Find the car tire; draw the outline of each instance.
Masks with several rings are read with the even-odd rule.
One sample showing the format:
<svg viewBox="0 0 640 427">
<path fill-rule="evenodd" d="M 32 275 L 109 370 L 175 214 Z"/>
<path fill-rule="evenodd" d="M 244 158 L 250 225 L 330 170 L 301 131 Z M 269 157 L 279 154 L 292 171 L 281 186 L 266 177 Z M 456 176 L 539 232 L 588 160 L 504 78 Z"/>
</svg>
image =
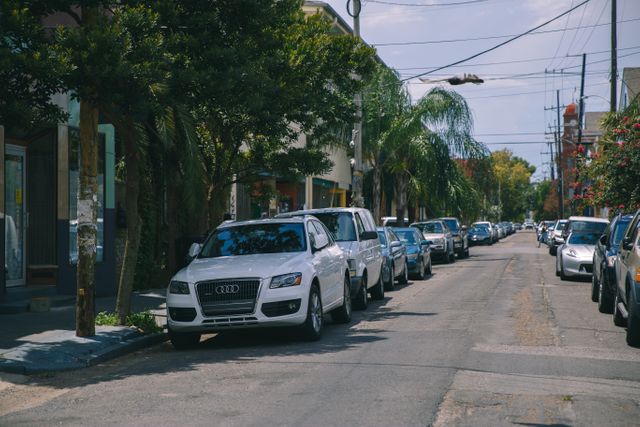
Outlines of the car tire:
<svg viewBox="0 0 640 427">
<path fill-rule="evenodd" d="M 560 259 L 562 258 L 558 257 L 557 256 L 555 265 L 556 265 L 555 271 L 555 275 L 559 277 L 560 275 L 559 263 L 561 262 Z"/>
<path fill-rule="evenodd" d="M 612 314 L 613 310 L 613 302 L 611 297 L 604 292 L 604 287 L 605 285 L 603 281 L 602 272 L 598 281 L 598 309 L 600 313 Z"/>
<path fill-rule="evenodd" d="M 596 277 L 595 270 L 592 275 L 591 292 L 591 299 L 594 303 L 599 301 L 599 288 L 598 281 Z"/>
<path fill-rule="evenodd" d="M 319 291 L 317 285 L 313 284 L 311 287 L 308 300 L 307 315 L 301 329 L 301 334 L 303 339 L 309 341 L 316 341 L 321 337 L 323 322 L 323 318 L 322 303 Z"/>
<path fill-rule="evenodd" d="M 404 270 L 402 275 L 399 279 L 399 284 L 406 285 L 408 282 L 408 265 L 405 261 Z"/>
<path fill-rule="evenodd" d="M 634 307 L 632 304 L 629 304 L 628 309 L 629 313 L 628 314 L 627 323 L 626 340 L 628 345 L 634 347 L 640 347 L 640 319 L 633 313 Z M 629 299 L 632 298 L 630 294 Z"/>
<path fill-rule="evenodd" d="M 332 312 L 332 319 L 337 323 L 348 323 L 351 321 L 352 313 L 351 290 L 351 285 L 349 277 L 345 276 L 344 280 L 343 291 L 343 304 Z"/>
<path fill-rule="evenodd" d="M 417 271 L 415 277 L 418 280 L 424 280 L 425 276 L 425 271 L 426 267 L 424 264 L 424 260 L 423 262 L 422 258 L 417 266 Z"/>
<path fill-rule="evenodd" d="M 563 265 L 561 262 L 560 267 L 560 277 L 562 281 L 568 280 L 568 276 L 566 275 L 564 271 Z"/>
<path fill-rule="evenodd" d="M 360 310 L 366 310 L 368 305 L 367 275 L 363 275 L 361 286 L 359 290 L 353 303 L 353 308 Z"/>
<path fill-rule="evenodd" d="M 427 274 L 429 276 L 433 275 L 432 274 L 432 263 L 430 259 L 428 266 L 426 275 Z"/>
<path fill-rule="evenodd" d="M 614 325 L 621 327 L 622 327 L 626 326 L 627 322 L 626 321 L 618 309 L 619 298 L 617 292 L 617 288 L 614 300 L 613 315 L 613 321 Z"/>
<path fill-rule="evenodd" d="M 372 287 L 371 292 L 372 299 L 377 300 L 382 300 L 384 299 L 384 295 L 385 287 L 382 278 L 382 272 L 381 270 L 377 283 Z"/>
<path fill-rule="evenodd" d="M 195 348 L 200 342 L 201 334 L 197 332 L 177 332 L 169 328 L 169 338 L 173 346 L 177 350 L 186 350 Z"/>
<path fill-rule="evenodd" d="M 469 256 L 469 248 L 468 246 L 464 252 L 464 258 L 468 258 Z"/>
<path fill-rule="evenodd" d="M 557 247 L 556 249 L 555 245 L 551 245 L 553 246 L 549 246 L 549 254 L 553 256 L 556 256 L 557 252 Z"/>
<path fill-rule="evenodd" d="M 395 281 L 395 270 L 394 263 L 392 262 L 389 281 L 385 284 L 385 291 L 391 291 L 394 289 Z"/>
</svg>

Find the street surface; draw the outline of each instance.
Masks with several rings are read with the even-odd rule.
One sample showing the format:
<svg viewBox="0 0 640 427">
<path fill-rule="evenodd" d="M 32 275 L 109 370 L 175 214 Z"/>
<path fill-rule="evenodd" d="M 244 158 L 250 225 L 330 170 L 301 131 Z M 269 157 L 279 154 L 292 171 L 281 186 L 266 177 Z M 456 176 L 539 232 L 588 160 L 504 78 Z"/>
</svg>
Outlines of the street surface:
<svg viewBox="0 0 640 427">
<path fill-rule="evenodd" d="M 260 331 L 205 336 L 198 350 L 177 352 L 167 343 L 85 370 L 35 377 L 2 374 L 0 384 L 0 426 L 54 425 L 351 426 L 373 426 L 626 425 L 640 425 L 640 350 L 626 346 L 623 329 L 614 327 L 610 315 L 600 314 L 589 298 L 590 282 L 562 281 L 554 275 L 554 261 L 545 248 L 536 248 L 534 232 L 521 231 L 490 247 L 471 247 L 471 257 L 449 265 L 434 264 L 434 276 L 424 281 L 413 281 L 388 293 L 384 301 L 372 303 L 366 312 L 356 312 L 350 325 L 326 323 L 322 340 L 312 343 L 296 341 L 286 330 Z"/>
</svg>

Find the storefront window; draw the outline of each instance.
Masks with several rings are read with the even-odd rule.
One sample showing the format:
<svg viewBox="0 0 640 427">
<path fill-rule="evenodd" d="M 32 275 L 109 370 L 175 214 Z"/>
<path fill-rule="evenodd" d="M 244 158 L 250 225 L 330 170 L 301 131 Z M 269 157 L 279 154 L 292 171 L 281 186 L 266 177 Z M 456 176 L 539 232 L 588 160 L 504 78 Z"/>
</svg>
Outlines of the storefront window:
<svg viewBox="0 0 640 427">
<path fill-rule="evenodd" d="M 77 205 L 79 185 L 79 154 L 80 150 L 79 135 L 79 128 L 69 127 L 69 134 L 69 229 L 70 263 L 76 264 L 78 260 L 77 235 Z M 99 132 L 98 168 L 97 173 L 98 189 L 97 208 L 96 262 L 101 262 L 103 258 L 104 234 L 104 205 L 105 199 L 104 195 L 105 181 L 105 135 Z"/>
</svg>

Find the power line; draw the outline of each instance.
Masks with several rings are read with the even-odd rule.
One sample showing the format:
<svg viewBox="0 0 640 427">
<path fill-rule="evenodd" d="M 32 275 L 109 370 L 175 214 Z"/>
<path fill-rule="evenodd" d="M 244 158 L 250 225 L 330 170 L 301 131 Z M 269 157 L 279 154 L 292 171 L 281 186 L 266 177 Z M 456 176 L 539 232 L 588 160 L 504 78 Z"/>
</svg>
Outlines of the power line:
<svg viewBox="0 0 640 427">
<path fill-rule="evenodd" d="M 467 38 L 453 39 L 433 40 L 419 41 L 397 42 L 377 43 L 373 43 L 370 45 L 376 47 L 399 46 L 432 44 L 451 43 L 488 40 L 505 38 L 509 37 L 518 36 L 515 34 L 509 34 L 507 35 L 501 35 Z M 608 21 L 607 23 L 576 27 L 567 28 L 567 31 L 577 30 L 587 28 L 593 28 L 612 25 Z M 536 31 L 525 34 L 526 35 L 534 35 L 554 33 L 565 31 L 564 29 L 555 29 L 551 30 Z M 618 24 L 632 22 L 640 21 L 640 17 L 631 19 L 617 21 Z"/>
<path fill-rule="evenodd" d="M 486 2 L 489 0 L 470 0 L 457 2 L 447 3 L 426 4 L 404 3 L 382 0 L 365 0 L 369 3 L 371 3 L 387 5 L 409 7 L 443 7 L 450 6 L 469 5 Z"/>
<path fill-rule="evenodd" d="M 574 10 L 584 5 L 591 0 L 585 0 L 585 1 L 553 18 L 525 32 L 488 49 L 482 51 L 464 59 L 455 62 L 442 67 L 437 68 L 408 78 L 403 79 L 400 81 L 404 81 L 422 76 L 427 75 L 445 68 L 465 62 L 497 49 L 530 33 L 570 13 Z"/>
<path fill-rule="evenodd" d="M 473 135 L 476 137 L 497 136 L 503 136 L 524 135 L 544 135 L 547 133 L 543 132 L 516 132 L 512 133 L 498 133 L 478 134 Z"/>
<path fill-rule="evenodd" d="M 548 92 L 548 90 L 541 90 L 539 91 L 531 91 L 515 93 L 502 94 L 490 95 L 474 97 L 469 97 L 465 98 L 466 100 L 479 99 L 495 98 L 502 97 L 516 96 L 534 94 L 539 94 Z M 606 83 L 587 85 L 584 87 L 593 87 L 597 86 L 610 85 L 607 81 Z M 568 88 L 558 89 L 562 91 L 573 90 L 576 88 Z"/>
<path fill-rule="evenodd" d="M 497 65 L 513 64 L 530 62 L 545 61 L 554 58 L 550 57 L 543 58 L 539 58 L 518 60 L 505 61 L 482 63 L 465 64 L 449 67 L 451 68 L 474 67 L 480 66 Z M 434 68 L 438 66 L 432 66 L 411 67 L 395 68 L 396 71 L 406 70 L 407 71 L 412 70 L 416 70 Z M 602 50 L 604 51 L 583 52 L 591 56 L 601 54 L 609 54 L 611 50 Z M 627 50 L 636 49 L 640 48 L 640 45 L 636 46 L 616 49 L 619 51 Z M 580 54 L 567 54 L 566 57 L 581 57 L 582 53 Z M 640 21 L 640 18 L 636 19 Z"/>
</svg>

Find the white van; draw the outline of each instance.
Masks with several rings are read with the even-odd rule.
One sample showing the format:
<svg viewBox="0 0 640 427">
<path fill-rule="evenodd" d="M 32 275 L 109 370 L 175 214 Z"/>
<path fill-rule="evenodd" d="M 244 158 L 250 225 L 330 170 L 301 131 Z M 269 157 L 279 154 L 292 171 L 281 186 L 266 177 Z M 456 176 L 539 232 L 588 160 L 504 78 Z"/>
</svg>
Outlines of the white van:
<svg viewBox="0 0 640 427">
<path fill-rule="evenodd" d="M 353 304 L 355 308 L 366 309 L 368 302 L 368 291 L 374 299 L 384 299 L 384 286 L 382 282 L 382 266 L 383 262 L 380 243 L 372 214 L 365 208 L 346 207 L 344 208 L 327 208 L 303 210 L 281 214 L 276 217 L 283 217 L 307 215 L 312 215 L 318 218 L 329 230 L 333 235 L 335 241 L 340 246 L 347 256 L 351 278 Z"/>
</svg>

